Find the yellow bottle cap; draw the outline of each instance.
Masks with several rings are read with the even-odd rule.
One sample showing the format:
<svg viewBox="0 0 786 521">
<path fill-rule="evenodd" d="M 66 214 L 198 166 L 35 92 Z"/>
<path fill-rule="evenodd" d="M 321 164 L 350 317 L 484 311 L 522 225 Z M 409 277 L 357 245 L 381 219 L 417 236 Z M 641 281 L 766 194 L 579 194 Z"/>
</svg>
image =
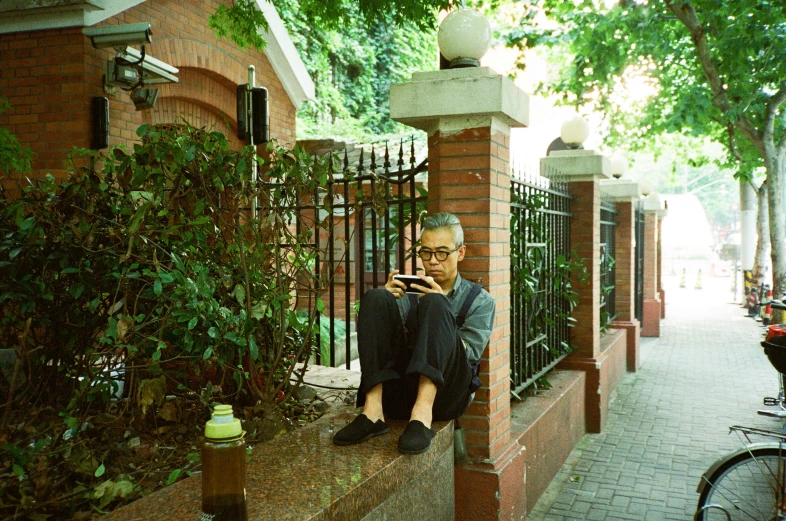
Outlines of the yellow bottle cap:
<svg viewBox="0 0 786 521">
<path fill-rule="evenodd" d="M 227 441 L 240 438 L 244 433 L 242 430 L 240 419 L 234 417 L 231 405 L 220 404 L 216 405 L 212 413 L 212 418 L 206 423 L 205 430 L 205 434 L 206 438 L 213 440 Z"/>
</svg>

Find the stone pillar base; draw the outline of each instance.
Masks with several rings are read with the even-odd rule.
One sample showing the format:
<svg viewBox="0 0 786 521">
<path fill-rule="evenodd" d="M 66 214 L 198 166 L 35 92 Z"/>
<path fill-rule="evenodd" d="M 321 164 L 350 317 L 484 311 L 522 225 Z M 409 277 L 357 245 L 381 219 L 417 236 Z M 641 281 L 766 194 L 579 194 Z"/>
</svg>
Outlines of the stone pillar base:
<svg viewBox="0 0 786 521">
<path fill-rule="evenodd" d="M 611 322 L 611 328 L 618 329 L 626 330 L 626 366 L 628 372 L 636 372 L 640 364 L 640 326 L 638 320 L 631 320 L 633 321 L 618 320 Z"/>
<path fill-rule="evenodd" d="M 666 307 L 665 296 L 665 292 L 662 288 L 659 292 L 659 295 L 661 303 L 661 313 L 660 318 L 665 320 L 666 316 Z"/>
<path fill-rule="evenodd" d="M 575 352 L 557 365 L 557 369 L 578 370 L 586 372 L 586 394 L 585 399 L 586 431 L 592 433 L 601 433 L 608 416 L 609 399 L 611 394 L 626 372 L 626 331 L 612 330 L 601 337 L 601 351 L 596 358 L 587 357 L 581 352 Z"/>
<path fill-rule="evenodd" d="M 643 324 L 641 328 L 641 337 L 660 337 L 660 330 L 661 310 L 662 306 L 661 301 L 657 298 L 650 299 L 646 298 L 643 301 Z"/>
<path fill-rule="evenodd" d="M 525 472 L 526 462 L 524 447 L 514 438 L 502 455 L 494 461 L 468 463 L 456 466 L 454 471 L 455 495 L 455 521 L 517 521 L 526 518 Z"/>
</svg>

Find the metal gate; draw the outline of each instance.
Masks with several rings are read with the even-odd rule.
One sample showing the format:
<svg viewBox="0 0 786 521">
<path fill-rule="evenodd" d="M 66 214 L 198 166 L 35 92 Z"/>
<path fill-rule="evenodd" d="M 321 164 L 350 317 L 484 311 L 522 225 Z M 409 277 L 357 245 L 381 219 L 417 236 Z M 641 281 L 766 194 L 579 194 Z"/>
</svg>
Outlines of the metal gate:
<svg viewBox="0 0 786 521">
<path fill-rule="evenodd" d="M 427 160 L 417 164 L 413 139 L 406 148 L 402 141 L 394 152 L 398 157 L 394 167 L 391 163 L 390 151 L 386 143 L 380 153 L 373 147 L 368 160 L 364 159 L 365 152 L 362 148 L 357 162 L 350 162 L 349 153 L 345 150 L 340 164 L 340 172 L 333 175 L 313 210 L 318 217 L 318 232 L 319 249 L 315 274 L 323 289 L 321 293 L 325 308 L 319 318 L 320 330 L 316 360 L 318 364 L 336 366 L 337 354 L 341 354 L 343 365 L 349 370 L 352 357 L 355 311 L 362 295 L 369 289 L 384 285 L 390 272 L 397 268 L 400 272 L 414 274 L 417 266 L 417 260 L 412 251 L 418 236 L 420 217 L 426 210 L 427 194 L 425 184 L 427 168 Z"/>
</svg>

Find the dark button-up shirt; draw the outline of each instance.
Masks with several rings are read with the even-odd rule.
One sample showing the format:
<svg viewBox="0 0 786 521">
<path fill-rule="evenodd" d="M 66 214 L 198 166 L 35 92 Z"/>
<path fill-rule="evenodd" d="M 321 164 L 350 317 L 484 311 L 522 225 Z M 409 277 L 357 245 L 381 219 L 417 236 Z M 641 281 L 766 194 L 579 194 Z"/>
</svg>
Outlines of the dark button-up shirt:
<svg viewBox="0 0 786 521">
<path fill-rule="evenodd" d="M 491 295 L 483 288 L 475 299 L 468 311 L 464 324 L 458 332 L 467 348 L 467 356 L 471 363 L 479 360 L 489 340 L 493 326 L 495 311 L 495 302 Z M 453 289 L 445 296 L 449 299 L 451 310 L 456 318 L 471 287 L 471 283 L 465 280 L 458 274 Z M 410 305 L 409 298 L 403 297 L 397 300 L 403 325 L 405 324 Z"/>
</svg>

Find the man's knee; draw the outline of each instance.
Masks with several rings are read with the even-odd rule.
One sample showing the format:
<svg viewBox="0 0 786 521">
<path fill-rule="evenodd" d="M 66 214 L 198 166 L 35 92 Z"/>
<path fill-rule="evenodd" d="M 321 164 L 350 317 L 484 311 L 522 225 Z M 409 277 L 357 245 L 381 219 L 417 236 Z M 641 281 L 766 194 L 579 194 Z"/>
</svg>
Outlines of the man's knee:
<svg viewBox="0 0 786 521">
<path fill-rule="evenodd" d="M 360 316 L 376 316 L 381 313 L 384 314 L 391 313 L 397 309 L 396 299 L 389 291 L 383 288 L 374 288 L 365 292 L 361 299 L 360 308 Z"/>
<path fill-rule="evenodd" d="M 365 292 L 361 299 L 361 309 L 365 306 L 376 306 L 382 303 L 386 303 L 391 301 L 395 302 L 395 297 L 387 290 L 383 288 L 374 288 Z"/>
</svg>

